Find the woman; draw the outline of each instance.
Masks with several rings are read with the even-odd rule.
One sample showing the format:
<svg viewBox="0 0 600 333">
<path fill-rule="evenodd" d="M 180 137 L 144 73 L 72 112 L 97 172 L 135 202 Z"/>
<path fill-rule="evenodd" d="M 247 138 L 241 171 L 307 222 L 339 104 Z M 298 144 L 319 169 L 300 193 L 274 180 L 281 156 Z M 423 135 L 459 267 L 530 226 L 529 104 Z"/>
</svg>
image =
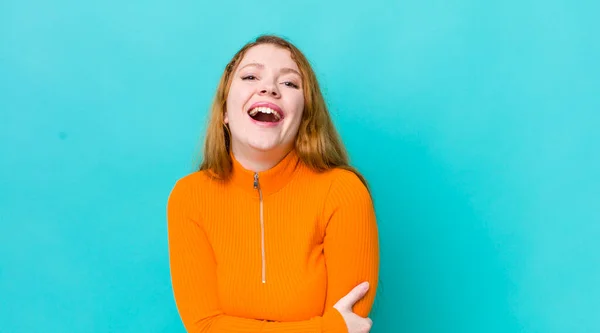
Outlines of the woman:
<svg viewBox="0 0 600 333">
<path fill-rule="evenodd" d="M 348 165 L 345 151 L 330 118 L 314 73 L 304 55 L 292 44 L 276 36 L 263 36 L 241 48 L 226 67 L 218 87 L 207 130 L 203 160 L 200 170 L 180 179 L 173 188 L 168 201 L 168 230 L 172 283 L 177 307 L 188 332 L 351 332 L 368 332 L 373 322 L 367 317 L 374 301 L 379 269 L 379 249 L 376 221 L 372 201 L 362 176 Z"/>
</svg>

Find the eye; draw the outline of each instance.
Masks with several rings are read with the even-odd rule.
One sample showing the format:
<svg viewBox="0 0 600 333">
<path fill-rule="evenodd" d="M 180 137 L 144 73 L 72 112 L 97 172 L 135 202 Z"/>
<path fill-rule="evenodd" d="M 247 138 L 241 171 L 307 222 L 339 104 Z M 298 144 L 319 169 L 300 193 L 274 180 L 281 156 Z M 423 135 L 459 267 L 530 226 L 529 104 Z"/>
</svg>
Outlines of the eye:
<svg viewBox="0 0 600 333">
<path fill-rule="evenodd" d="M 298 85 L 293 82 L 289 81 L 287 81 L 283 83 L 285 85 L 292 88 L 298 89 L 299 87 Z"/>
<path fill-rule="evenodd" d="M 253 80 L 258 79 L 253 75 L 245 75 L 247 76 L 243 76 L 242 79 L 243 80 Z"/>
</svg>

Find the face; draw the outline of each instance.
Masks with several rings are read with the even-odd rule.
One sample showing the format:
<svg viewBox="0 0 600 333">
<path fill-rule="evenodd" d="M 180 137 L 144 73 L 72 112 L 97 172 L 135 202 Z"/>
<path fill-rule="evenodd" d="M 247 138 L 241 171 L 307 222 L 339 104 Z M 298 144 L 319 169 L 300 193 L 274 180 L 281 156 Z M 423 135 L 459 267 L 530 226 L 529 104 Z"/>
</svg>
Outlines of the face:
<svg viewBox="0 0 600 333">
<path fill-rule="evenodd" d="M 231 144 L 234 152 L 249 149 L 262 152 L 287 150 L 293 147 L 300 123 L 304 106 L 304 97 L 302 87 L 302 80 L 299 69 L 288 50 L 269 44 L 255 45 L 247 51 L 232 76 L 230 88 L 226 103 L 225 123 L 229 124 L 232 139 Z"/>
</svg>

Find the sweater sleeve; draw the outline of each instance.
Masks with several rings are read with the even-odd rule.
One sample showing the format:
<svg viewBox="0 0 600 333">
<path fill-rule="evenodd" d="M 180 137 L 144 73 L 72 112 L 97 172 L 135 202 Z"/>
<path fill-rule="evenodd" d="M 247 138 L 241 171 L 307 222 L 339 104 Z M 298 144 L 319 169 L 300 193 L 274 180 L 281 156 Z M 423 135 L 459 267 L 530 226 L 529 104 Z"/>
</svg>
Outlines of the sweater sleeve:
<svg viewBox="0 0 600 333">
<path fill-rule="evenodd" d="M 328 286 L 326 304 L 326 308 L 333 306 L 339 300 L 359 284 L 365 281 L 369 282 L 370 288 L 366 295 L 354 305 L 353 312 L 362 317 L 367 317 L 372 309 L 377 289 L 379 269 L 379 248 L 378 231 L 373 203 L 367 188 L 354 173 L 344 170 L 332 183 L 324 213 L 327 223 L 324 244 L 324 252 L 328 277 Z"/>
<path fill-rule="evenodd" d="M 341 315 L 336 309 L 330 309 L 322 316 L 314 317 L 309 320 L 294 322 L 275 322 L 244 318 L 227 315 L 220 309 L 217 291 L 216 262 L 212 248 L 199 221 L 199 215 L 188 183 L 180 180 L 172 190 L 167 203 L 167 213 L 169 256 L 172 286 L 175 300 L 179 314 L 188 333 L 254 333 L 258 332 L 279 333 L 347 333 L 346 323 Z"/>
</svg>

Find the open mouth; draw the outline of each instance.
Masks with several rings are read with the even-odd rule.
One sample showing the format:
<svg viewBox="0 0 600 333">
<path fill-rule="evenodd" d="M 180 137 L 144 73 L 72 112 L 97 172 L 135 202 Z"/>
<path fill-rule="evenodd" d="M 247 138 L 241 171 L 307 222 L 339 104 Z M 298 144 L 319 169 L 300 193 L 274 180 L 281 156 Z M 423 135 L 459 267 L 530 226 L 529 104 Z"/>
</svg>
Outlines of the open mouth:
<svg viewBox="0 0 600 333">
<path fill-rule="evenodd" d="M 252 109 L 248 112 L 249 116 L 253 119 L 260 122 L 265 122 L 274 123 L 279 122 L 282 118 L 281 114 L 275 110 L 268 107 L 259 106 L 261 107 L 256 107 Z"/>
</svg>

